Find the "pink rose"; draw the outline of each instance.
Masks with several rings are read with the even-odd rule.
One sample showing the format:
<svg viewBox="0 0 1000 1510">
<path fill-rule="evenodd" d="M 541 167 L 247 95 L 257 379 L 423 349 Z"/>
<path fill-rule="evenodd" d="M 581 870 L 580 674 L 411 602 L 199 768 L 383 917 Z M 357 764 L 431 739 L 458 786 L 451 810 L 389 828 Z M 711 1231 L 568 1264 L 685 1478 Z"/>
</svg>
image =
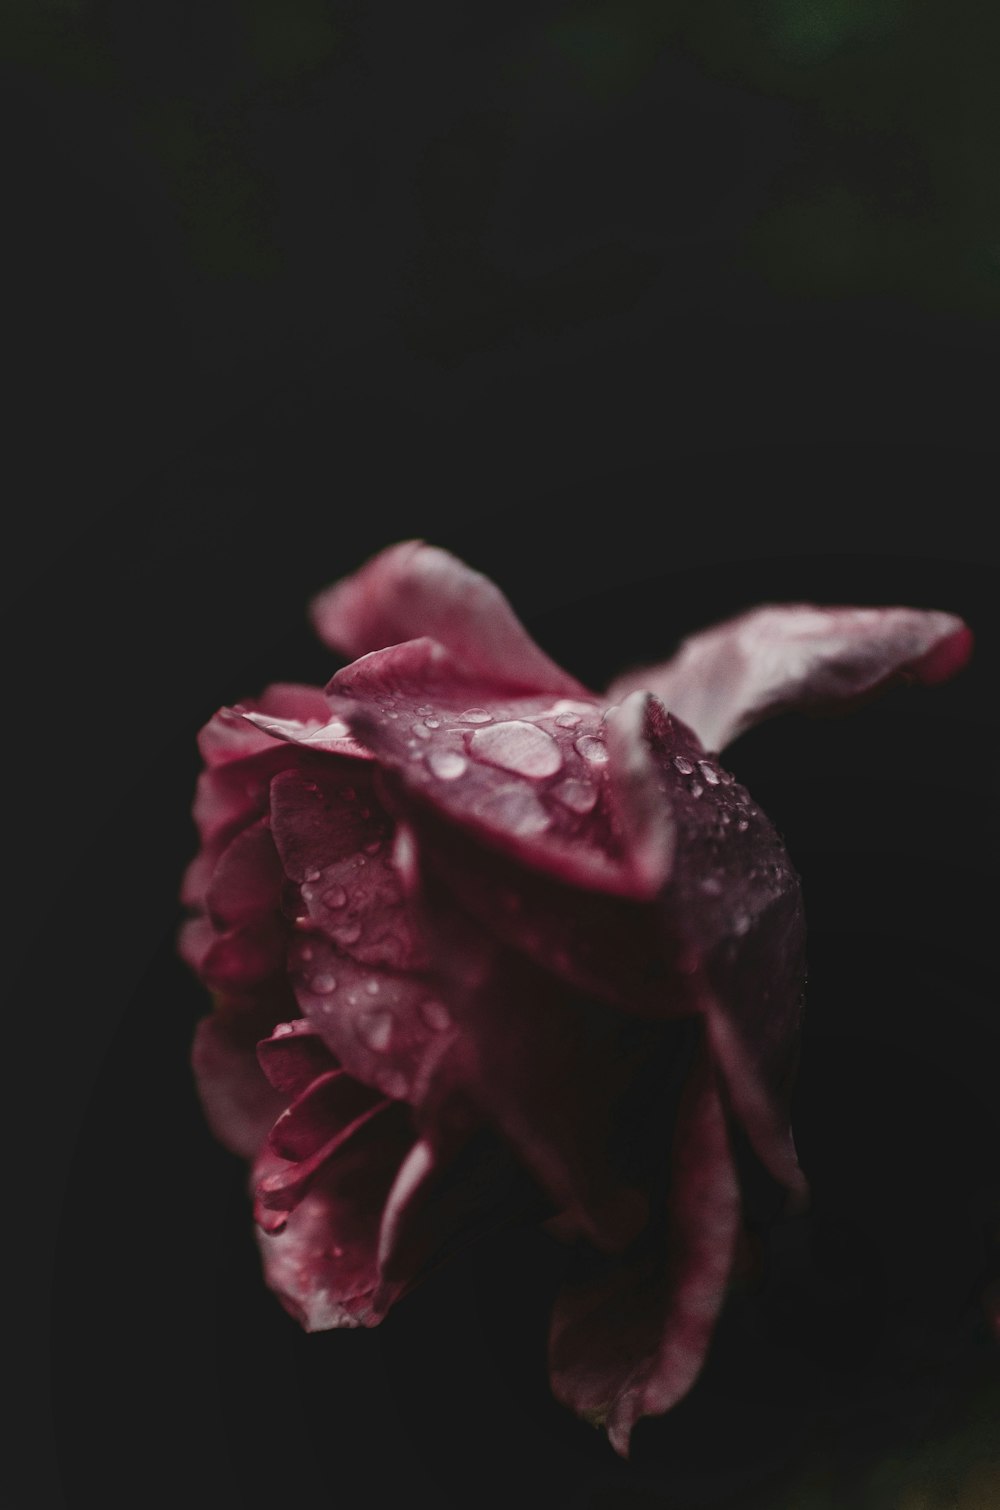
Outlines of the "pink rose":
<svg viewBox="0 0 1000 1510">
<path fill-rule="evenodd" d="M 787 1118 L 803 986 L 803 921 L 798 879 L 777 833 L 718 757 L 735 736 L 776 711 L 850 706 L 900 678 L 945 680 L 968 660 L 972 634 L 953 615 L 902 608 L 764 607 L 688 639 L 669 663 L 626 675 L 597 695 L 556 666 L 531 640 L 497 588 L 443 551 L 412 541 L 388 549 L 313 604 L 314 623 L 325 643 L 354 658 L 326 687 L 271 686 L 256 704 L 223 709 L 205 726 L 195 814 L 203 847 L 185 877 L 184 898 L 194 911 L 181 948 L 217 1001 L 195 1036 L 194 1066 L 207 1118 L 220 1141 L 249 1160 L 266 1281 L 307 1330 L 375 1324 L 429 1269 L 498 1223 L 535 1215 L 576 1247 L 576 1273 L 557 1298 L 550 1333 L 550 1375 L 557 1398 L 606 1429 L 622 1455 L 638 1418 L 664 1412 L 688 1390 L 702 1365 L 741 1243 L 741 1209 L 732 1138 L 738 1128 L 772 1177 L 800 1198 L 805 1193 Z"/>
</svg>

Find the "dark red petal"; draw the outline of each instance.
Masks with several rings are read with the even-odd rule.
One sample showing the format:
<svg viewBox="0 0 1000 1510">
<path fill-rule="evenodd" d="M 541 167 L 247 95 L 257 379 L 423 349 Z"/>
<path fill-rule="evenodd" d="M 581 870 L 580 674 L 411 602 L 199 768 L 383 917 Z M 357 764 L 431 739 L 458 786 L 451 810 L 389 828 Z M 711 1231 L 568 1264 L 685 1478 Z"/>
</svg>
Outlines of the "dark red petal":
<svg viewBox="0 0 1000 1510">
<path fill-rule="evenodd" d="M 269 1145 L 282 1159 L 297 1161 L 308 1159 L 332 1138 L 341 1134 L 361 1116 L 371 1111 L 382 1099 L 377 1092 L 348 1075 L 343 1069 L 337 1068 L 325 1072 L 304 1089 L 280 1115 L 269 1133 Z"/>
<path fill-rule="evenodd" d="M 205 906 L 219 929 L 253 924 L 279 909 L 283 874 L 267 820 L 261 819 L 237 834 L 223 851 L 216 865 L 206 893 Z"/>
<path fill-rule="evenodd" d="M 319 1033 L 306 1019 L 298 1019 L 278 1024 L 269 1037 L 262 1039 L 257 1045 L 258 1062 L 271 1085 L 287 1096 L 295 1096 L 304 1090 L 319 1076 L 337 1067 L 337 1063 Z"/>
<path fill-rule="evenodd" d="M 269 1028 L 268 1012 L 253 1003 L 227 1003 L 197 1025 L 192 1051 L 192 1064 L 205 1115 L 213 1133 L 226 1148 L 248 1159 L 256 1156 L 285 1101 L 266 1079 L 259 1066 L 254 1048 L 258 1039 Z"/>
<path fill-rule="evenodd" d="M 272 915 L 216 934 L 200 962 L 199 976 L 210 989 L 233 995 L 270 991 L 275 980 L 283 977 L 287 946 L 287 931 L 280 917 Z"/>
<path fill-rule="evenodd" d="M 355 573 L 325 590 L 312 604 L 312 619 L 321 640 L 352 658 L 421 636 L 430 636 L 446 646 L 466 672 L 499 690 L 544 692 L 573 696 L 587 695 L 579 683 L 559 667 L 532 641 L 501 592 L 490 580 L 445 551 L 412 539 L 384 550 Z"/>
<path fill-rule="evenodd" d="M 391 1297 L 384 1297 L 382 1308 L 375 1307 L 372 1296 L 378 1282 L 377 1255 L 381 1215 L 388 1193 L 413 1140 L 408 1118 L 403 1108 L 388 1102 L 378 1113 L 356 1126 L 351 1137 L 339 1146 L 291 1214 L 281 1232 L 258 1232 L 267 1283 L 309 1332 L 338 1326 L 373 1325 L 380 1320 Z M 269 1150 L 258 1159 L 253 1178 L 255 1185 L 277 1171 L 283 1162 Z"/>
<path fill-rule="evenodd" d="M 608 691 L 613 702 L 639 688 L 653 691 L 668 709 L 695 730 L 706 749 L 718 751 L 762 719 L 790 709 L 813 711 L 847 708 L 899 679 L 938 683 L 960 670 L 971 654 L 972 633 L 961 619 L 946 613 L 905 608 L 832 608 L 803 605 L 766 605 L 687 638 L 671 661 L 625 674 Z"/>
<path fill-rule="evenodd" d="M 359 962 L 345 954 L 319 932 L 303 932 L 292 943 L 289 960 L 290 978 L 301 1012 L 314 1025 L 334 1056 L 352 1075 L 397 1100 L 411 1098 L 427 1057 L 435 1058 L 454 1029 L 451 1014 L 441 999 L 440 985 L 430 976 L 397 972 Z"/>
<path fill-rule="evenodd" d="M 268 738 L 243 719 L 242 714 L 251 708 L 276 718 L 326 721 L 328 714 L 321 689 L 297 684 L 274 684 L 266 689 L 259 699 L 247 700 L 235 708 L 224 707 L 217 712 L 202 729 L 198 738 L 199 748 L 207 766 L 214 767 L 236 760 L 242 760 L 268 746 Z"/>
<path fill-rule="evenodd" d="M 504 1138 L 557 1207 L 570 1212 L 579 1229 L 601 1248 L 620 1251 L 643 1224 L 648 1213 L 641 1188 L 631 1183 L 616 1157 L 615 1134 L 621 1109 L 626 1106 L 643 1050 L 635 1035 L 622 1034 L 629 1022 L 596 1002 L 584 1000 L 526 960 L 496 944 L 470 921 L 464 922 L 445 898 L 432 935 L 457 1028 L 436 1059 L 430 1057 L 416 1099 L 418 1123 L 429 1128 L 448 1124 L 456 1100 L 460 1110 L 469 1106 Z"/>
<path fill-rule="evenodd" d="M 606 794 L 609 758 L 599 707 L 592 701 L 499 695 L 470 680 L 444 647 L 425 638 L 369 654 L 337 674 L 327 690 L 330 702 L 384 767 L 390 768 L 407 796 L 472 833 L 488 845 L 515 857 L 527 868 L 546 872 L 572 885 L 624 895 L 648 894 L 649 875 L 635 866 L 612 817 Z"/>
<path fill-rule="evenodd" d="M 673 1141 L 666 1227 L 658 1243 L 641 1243 L 622 1260 L 605 1260 L 598 1272 L 564 1288 L 556 1300 L 550 1337 L 550 1373 L 555 1396 L 583 1416 L 606 1423 L 612 1446 L 627 1457 L 631 1432 L 640 1417 L 664 1413 L 688 1391 L 703 1365 L 731 1269 L 739 1218 L 739 1190 L 710 1057 L 703 1049 L 692 1068 L 679 1111 Z"/>
<path fill-rule="evenodd" d="M 363 963 L 398 969 L 416 969 L 426 964 L 422 944 L 412 927 L 407 910 L 403 880 L 393 859 L 392 823 L 377 799 L 366 768 L 350 770 L 350 784 L 336 761 L 331 771 L 313 770 L 310 780 L 295 770 L 277 776 L 271 786 L 271 826 L 287 877 L 299 884 L 303 916 L 353 958 Z"/>
</svg>

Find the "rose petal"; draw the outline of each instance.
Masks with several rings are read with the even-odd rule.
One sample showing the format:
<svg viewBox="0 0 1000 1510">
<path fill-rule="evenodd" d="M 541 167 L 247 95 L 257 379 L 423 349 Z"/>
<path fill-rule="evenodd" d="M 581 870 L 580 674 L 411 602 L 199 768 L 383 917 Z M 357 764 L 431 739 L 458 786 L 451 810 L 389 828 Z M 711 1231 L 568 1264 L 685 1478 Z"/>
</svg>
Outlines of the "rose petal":
<svg viewBox="0 0 1000 1510">
<path fill-rule="evenodd" d="M 363 964 L 345 954 L 318 931 L 301 933 L 292 943 L 289 958 L 290 980 L 302 1014 L 313 1024 L 335 1057 L 354 1077 L 398 1100 L 412 1097 L 426 1057 L 436 1056 L 453 1028 L 451 1013 L 441 999 L 441 985 L 432 977 L 414 973 L 399 974 L 381 967 Z"/>
<path fill-rule="evenodd" d="M 430 636 L 446 646 L 465 671 L 497 689 L 553 693 L 571 697 L 588 695 L 577 681 L 559 667 L 534 643 L 495 584 L 445 551 L 413 539 L 385 549 L 355 573 L 327 589 L 312 602 L 312 620 L 322 641 L 352 658 L 421 636 Z"/>
<path fill-rule="evenodd" d="M 337 1062 L 320 1035 L 306 1019 L 299 1018 L 276 1026 L 271 1035 L 258 1042 L 256 1051 L 259 1064 L 270 1084 L 286 1096 L 297 1096 L 321 1075 L 337 1067 Z"/>
<path fill-rule="evenodd" d="M 392 769 L 404 794 L 522 862 L 529 870 L 542 871 L 574 885 L 622 895 L 645 894 L 649 879 L 634 868 L 612 819 L 606 796 L 608 755 L 598 706 L 590 700 L 502 696 L 469 681 L 451 655 L 440 645 L 426 638 L 369 654 L 335 675 L 327 691 L 331 703 L 384 768 Z"/>
<path fill-rule="evenodd" d="M 382 1309 L 375 1307 L 372 1296 L 379 1279 L 376 1260 L 382 1210 L 395 1176 L 412 1143 L 413 1133 L 403 1107 L 386 1102 L 375 1115 L 361 1122 L 331 1158 L 287 1220 L 283 1230 L 272 1234 L 257 1230 L 267 1283 L 308 1332 L 340 1326 L 375 1325 L 385 1313 L 385 1296 Z M 266 1179 L 282 1165 L 277 1156 L 268 1150 L 256 1161 L 253 1183 Z"/>
<path fill-rule="evenodd" d="M 639 1245 L 630 1259 L 604 1266 L 578 1284 L 565 1287 L 556 1300 L 550 1337 L 550 1375 L 555 1396 L 583 1416 L 606 1422 L 611 1443 L 622 1456 L 628 1455 L 631 1430 L 642 1416 L 664 1413 L 690 1389 L 704 1362 L 731 1268 L 739 1217 L 739 1191 L 712 1066 L 703 1045 L 690 1073 L 674 1130 L 666 1226 L 658 1244 Z"/>
<path fill-rule="evenodd" d="M 192 1050 L 192 1065 L 205 1116 L 214 1135 L 226 1148 L 246 1158 L 253 1158 L 258 1152 L 286 1099 L 269 1084 L 258 1064 L 255 1048 L 258 1039 L 271 1027 L 268 1010 L 253 1002 L 225 1003 L 197 1025 Z"/>
<path fill-rule="evenodd" d="M 205 904 L 210 915 L 219 929 L 252 923 L 278 910 L 284 876 L 267 821 L 263 818 L 238 833 L 221 854 L 207 889 Z"/>
<path fill-rule="evenodd" d="M 649 689 L 698 734 L 706 749 L 718 751 L 761 720 L 789 709 L 809 711 L 848 708 L 901 678 L 935 684 L 962 669 L 972 651 L 972 633 L 961 619 L 946 613 L 901 607 L 865 608 L 769 604 L 689 637 L 669 662 L 624 674 L 609 689 L 609 699 L 617 701 L 638 688 Z"/>
<path fill-rule="evenodd" d="M 339 763 L 311 771 L 312 780 L 293 770 L 278 775 L 271 784 L 271 825 L 286 875 L 300 886 L 303 916 L 353 958 L 363 963 L 398 969 L 419 969 L 426 965 L 425 950 L 409 919 L 403 881 L 394 859 L 392 822 L 378 801 L 366 768 L 351 768 L 349 785 Z"/>
<path fill-rule="evenodd" d="M 305 685 L 281 683 L 269 686 L 259 699 L 246 700 L 236 707 L 224 707 L 213 716 L 200 732 L 198 738 L 199 748 L 207 766 L 213 767 L 245 758 L 266 747 L 268 742 L 261 732 L 249 725 L 242 715 L 251 708 L 278 719 L 315 720 L 326 721 L 329 716 L 321 689 Z"/>
</svg>

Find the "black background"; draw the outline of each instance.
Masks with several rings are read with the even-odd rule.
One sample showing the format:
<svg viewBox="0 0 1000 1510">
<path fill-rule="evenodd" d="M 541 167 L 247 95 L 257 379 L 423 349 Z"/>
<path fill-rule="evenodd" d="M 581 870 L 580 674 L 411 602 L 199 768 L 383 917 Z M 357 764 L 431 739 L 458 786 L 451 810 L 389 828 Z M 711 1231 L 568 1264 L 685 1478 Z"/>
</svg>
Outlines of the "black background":
<svg viewBox="0 0 1000 1510">
<path fill-rule="evenodd" d="M 999 1135 L 993 893 L 997 563 L 985 524 L 996 493 L 996 329 L 993 315 L 915 293 L 912 280 L 811 285 L 753 251 L 752 229 L 807 182 L 820 157 L 816 110 L 668 37 L 626 87 L 580 86 L 561 8 L 289 4 L 283 31 L 266 4 L 13 6 L 5 24 L 9 365 L 18 394 L 9 415 L 8 778 L 12 848 L 13 1092 L 8 1250 L 26 1270 L 10 1289 L 31 1334 L 23 1394 L 41 1403 L 24 1506 L 388 1505 L 411 1495 L 442 1505 L 775 1509 L 811 1473 L 816 1506 L 896 1506 L 900 1482 L 994 1463 L 997 1366 L 977 1298 L 997 1269 Z M 630 1465 L 548 1398 L 544 1322 L 565 1255 L 541 1234 L 517 1231 L 431 1280 L 375 1332 L 302 1336 L 261 1284 L 239 1165 L 207 1135 L 188 1075 L 188 1043 L 208 999 L 174 956 L 179 875 L 193 850 L 194 733 L 215 708 L 281 678 L 324 682 L 336 665 L 312 639 L 303 612 L 311 594 L 392 540 L 417 535 L 450 548 L 499 582 L 544 648 L 590 684 L 664 653 L 687 631 L 764 599 L 914 604 L 963 614 L 979 637 L 974 664 L 947 688 L 898 690 L 847 720 L 782 720 L 743 737 L 728 761 L 777 824 L 802 875 L 810 929 L 810 988 L 795 1130 L 815 1195 L 809 1216 L 777 1226 L 762 1287 L 734 1297 L 704 1379 L 668 1419 L 639 1426 Z"/>
</svg>

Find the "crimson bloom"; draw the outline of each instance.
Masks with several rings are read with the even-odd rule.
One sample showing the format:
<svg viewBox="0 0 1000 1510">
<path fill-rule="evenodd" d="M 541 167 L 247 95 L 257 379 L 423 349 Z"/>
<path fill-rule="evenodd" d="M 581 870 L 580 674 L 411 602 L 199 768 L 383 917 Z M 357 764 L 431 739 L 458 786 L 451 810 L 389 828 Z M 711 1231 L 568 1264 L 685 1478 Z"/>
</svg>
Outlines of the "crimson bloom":
<svg viewBox="0 0 1000 1510">
<path fill-rule="evenodd" d="M 553 1308 L 549 1351 L 552 1386 L 559 1400 L 605 1428 L 622 1455 L 638 1418 L 664 1412 L 690 1388 L 705 1358 L 741 1237 L 741 1198 L 733 1151 L 737 1131 L 777 1182 L 804 1194 L 787 1116 L 803 987 L 803 919 L 798 879 L 776 831 L 718 757 L 738 734 L 775 712 L 852 705 L 899 678 L 943 681 L 968 660 L 971 632 L 953 615 L 902 608 L 767 606 L 691 637 L 668 663 L 624 676 L 599 695 L 556 666 L 528 636 L 497 587 L 443 551 L 413 541 L 391 547 L 313 603 L 313 622 L 325 643 L 353 660 L 322 689 L 274 685 L 255 703 L 221 709 L 199 736 L 204 762 L 194 809 L 202 845 L 185 878 L 182 953 L 216 997 L 195 1038 L 193 1061 L 206 1116 L 218 1139 L 248 1160 L 266 1281 L 307 1330 L 375 1324 L 432 1267 L 497 1224 L 534 1215 L 575 1247 L 572 1271 Z"/>
</svg>

